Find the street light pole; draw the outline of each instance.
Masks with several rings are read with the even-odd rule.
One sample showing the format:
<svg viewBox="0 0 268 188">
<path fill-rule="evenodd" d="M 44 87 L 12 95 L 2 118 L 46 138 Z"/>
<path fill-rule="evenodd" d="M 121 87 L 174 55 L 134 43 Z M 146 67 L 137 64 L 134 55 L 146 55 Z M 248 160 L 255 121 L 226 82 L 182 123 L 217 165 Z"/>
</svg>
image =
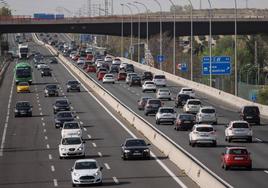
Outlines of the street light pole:
<svg viewBox="0 0 268 188">
<path fill-rule="evenodd" d="M 212 8 L 210 0 L 208 0 L 209 6 L 210 6 L 209 15 L 209 50 L 210 56 L 209 54 L 210 58 L 210 87 L 212 87 L 212 29 L 211 24 L 212 20 L 211 16 L 212 18 L 211 12 Z"/>
<path fill-rule="evenodd" d="M 173 17 L 174 15 L 173 26 L 173 73 L 175 76 L 176 72 L 176 7 L 174 3 L 173 4 L 172 0 L 169 0 L 169 1 L 172 5 L 174 8 L 174 13 Z"/>
<path fill-rule="evenodd" d="M 131 46 L 130 44 L 131 48 L 130 46 L 131 52 L 131 60 L 133 60 L 133 48 L 132 50 L 133 46 L 133 12 L 131 8 L 129 8 L 131 7 L 126 4 L 123 5 L 125 6 L 130 10 L 131 14 Z"/>
<path fill-rule="evenodd" d="M 239 95 L 238 94 L 238 87 L 237 72 L 237 2 L 238 1 L 234 0 L 235 4 L 235 96 Z"/>
<path fill-rule="evenodd" d="M 160 9 L 160 21 L 159 19 L 160 25 L 160 54 L 158 55 L 162 56 L 162 7 L 158 0 L 152 0 L 154 1 L 159 5 Z M 162 63 L 164 62 L 160 62 L 160 70 L 162 70 Z"/>
<path fill-rule="evenodd" d="M 122 16 L 121 31 L 121 57 L 125 56 L 124 55 L 123 50 L 124 52 L 124 42 L 123 44 L 124 37 L 123 39 L 124 35 L 124 21 L 123 17 L 124 13 L 124 5 L 123 4 L 119 4 L 122 6 Z"/>
<path fill-rule="evenodd" d="M 191 6 L 191 14 L 190 12 L 191 16 L 190 15 L 191 19 L 191 64 L 190 62 L 191 66 L 191 74 L 190 72 L 191 76 L 190 75 L 192 82 L 193 80 L 193 5 L 191 1 L 192 0 L 188 0 Z"/>
<path fill-rule="evenodd" d="M 139 16 L 138 31 L 138 64 L 140 61 L 140 23 L 141 19 L 140 14 L 140 10 L 136 4 L 134 4 L 128 3 L 128 4 L 133 6 L 137 9 Z"/>
</svg>

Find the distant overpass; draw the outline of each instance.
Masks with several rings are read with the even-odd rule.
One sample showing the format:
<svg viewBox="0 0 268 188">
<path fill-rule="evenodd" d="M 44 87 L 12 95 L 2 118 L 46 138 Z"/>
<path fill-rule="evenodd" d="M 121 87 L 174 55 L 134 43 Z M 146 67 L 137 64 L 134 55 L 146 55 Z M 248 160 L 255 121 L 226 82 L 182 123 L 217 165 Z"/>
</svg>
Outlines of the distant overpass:
<svg viewBox="0 0 268 188">
<path fill-rule="evenodd" d="M 131 32 L 131 17 L 129 16 L 115 16 L 68 18 L 60 20 L 38 20 L 27 17 L 18 17 L 18 16 L 9 18 L 1 17 L 0 20 L 0 33 L 27 33 L 32 32 L 39 33 L 37 32 L 50 33 L 84 33 L 106 35 L 121 36 L 121 26 L 122 18 L 124 21 L 124 36 L 130 36 Z M 268 16 L 264 14 L 265 15 L 249 15 L 251 16 L 243 15 L 238 15 L 238 34 L 245 35 L 265 33 L 268 34 Z M 226 14 L 227 15 L 220 16 L 214 15 L 212 19 L 212 31 L 213 35 L 234 35 L 234 15 Z M 209 35 L 209 19 L 208 15 L 204 15 L 200 16 L 194 15 L 193 19 L 194 21 L 194 35 Z M 190 36 L 190 15 L 178 15 L 176 22 L 176 36 Z M 149 36 L 159 34 L 159 17 L 157 13 L 149 16 Z M 164 14 L 162 19 L 163 25 L 163 32 L 169 31 L 172 35 L 173 29 L 173 14 Z M 141 37 L 146 38 L 146 17 L 143 13 L 141 17 Z M 136 14 L 133 18 L 133 35 L 138 37 L 138 22 L 139 20 Z"/>
</svg>

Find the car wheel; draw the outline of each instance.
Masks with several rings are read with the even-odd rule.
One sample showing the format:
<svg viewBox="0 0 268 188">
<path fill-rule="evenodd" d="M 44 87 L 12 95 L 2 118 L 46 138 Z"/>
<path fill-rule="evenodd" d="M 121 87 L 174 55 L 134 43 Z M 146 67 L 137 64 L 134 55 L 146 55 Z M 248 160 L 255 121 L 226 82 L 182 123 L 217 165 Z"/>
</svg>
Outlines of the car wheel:
<svg viewBox="0 0 268 188">
<path fill-rule="evenodd" d="M 251 137 L 246 140 L 250 143 L 252 143 L 252 137 Z"/>
<path fill-rule="evenodd" d="M 67 89 L 67 92 L 69 92 L 69 89 Z"/>
<path fill-rule="evenodd" d="M 59 127 L 59 125 L 58 127 L 55 123 L 55 128 L 58 129 Z"/>
<path fill-rule="evenodd" d="M 232 139 L 230 137 L 226 139 L 229 141 L 227 142 L 231 143 Z"/>
<path fill-rule="evenodd" d="M 72 187 L 77 187 L 75 186 L 77 185 L 72 183 Z"/>
<path fill-rule="evenodd" d="M 59 157 L 60 160 L 64 158 L 60 156 Z"/>
<path fill-rule="evenodd" d="M 32 117 L 32 113 L 28 113 L 30 114 L 27 116 Z"/>
<path fill-rule="evenodd" d="M 249 165 L 248 168 L 248 170 L 252 170 L 252 165 Z"/>
<path fill-rule="evenodd" d="M 159 120 L 156 120 L 156 124 L 159 125 L 160 124 Z"/>
<path fill-rule="evenodd" d="M 215 140 L 212 145 L 213 147 L 217 147 L 217 142 Z"/>
<path fill-rule="evenodd" d="M 80 88 L 78 91 L 79 92 L 81 92 Z"/>
<path fill-rule="evenodd" d="M 225 170 L 229 170 L 229 167 L 225 164 L 224 163 L 223 167 Z"/>
<path fill-rule="evenodd" d="M 216 120 L 214 123 L 213 121 L 213 125 L 217 125 L 218 124 Z"/>
<path fill-rule="evenodd" d="M 145 116 L 148 116 L 148 113 L 145 113 Z"/>
</svg>

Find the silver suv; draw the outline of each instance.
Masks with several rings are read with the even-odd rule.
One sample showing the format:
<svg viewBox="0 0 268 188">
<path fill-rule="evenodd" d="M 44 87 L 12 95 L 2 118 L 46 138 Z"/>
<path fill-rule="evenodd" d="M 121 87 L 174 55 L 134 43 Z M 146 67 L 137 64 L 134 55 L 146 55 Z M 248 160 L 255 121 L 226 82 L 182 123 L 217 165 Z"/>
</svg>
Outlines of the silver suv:
<svg viewBox="0 0 268 188">
<path fill-rule="evenodd" d="M 201 107 L 196 115 L 196 122 L 199 123 L 208 123 L 217 124 L 217 120 L 216 111 L 214 107 L 210 106 L 204 106 L 206 107 Z"/>
<path fill-rule="evenodd" d="M 251 128 L 248 122 L 247 121 L 243 121 L 239 120 L 240 121 L 232 121 L 226 126 L 225 133 L 225 140 L 229 142 L 233 141 L 231 140 L 240 139 L 247 140 L 248 142 L 252 142 L 252 137 L 253 133 Z"/>
</svg>

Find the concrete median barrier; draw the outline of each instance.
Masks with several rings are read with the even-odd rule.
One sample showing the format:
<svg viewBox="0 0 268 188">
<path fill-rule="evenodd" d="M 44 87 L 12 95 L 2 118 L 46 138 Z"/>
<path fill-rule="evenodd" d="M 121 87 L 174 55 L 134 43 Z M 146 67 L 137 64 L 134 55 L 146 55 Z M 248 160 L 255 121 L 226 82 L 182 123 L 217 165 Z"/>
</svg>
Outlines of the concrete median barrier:
<svg viewBox="0 0 268 188">
<path fill-rule="evenodd" d="M 233 187 L 226 182 L 211 171 L 204 165 L 181 147 L 160 131 L 153 126 L 142 117 L 136 113 L 114 96 L 97 82 L 91 78 L 81 69 L 72 63 L 66 58 L 60 54 L 58 58 L 60 62 L 75 74 L 83 84 L 93 92 L 99 96 L 105 101 L 109 101 L 109 105 L 121 115 L 125 119 L 139 131 L 153 144 L 167 156 L 168 156 L 170 160 L 180 168 L 192 179 L 201 187 L 210 188 Z M 44 45 L 55 55 L 58 52 L 52 47 L 48 45 Z"/>
</svg>

